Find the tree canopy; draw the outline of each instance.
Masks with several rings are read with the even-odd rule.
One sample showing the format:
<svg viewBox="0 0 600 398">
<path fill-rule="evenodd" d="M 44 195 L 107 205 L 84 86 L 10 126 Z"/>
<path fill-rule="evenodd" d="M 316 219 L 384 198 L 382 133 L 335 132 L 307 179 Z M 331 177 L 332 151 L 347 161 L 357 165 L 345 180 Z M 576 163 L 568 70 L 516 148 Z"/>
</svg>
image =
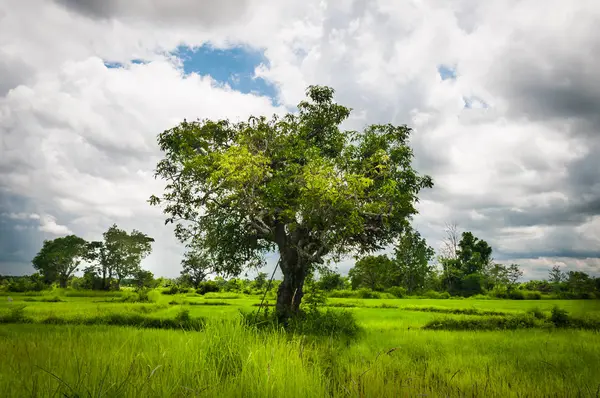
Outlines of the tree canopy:
<svg viewBox="0 0 600 398">
<path fill-rule="evenodd" d="M 88 244 L 84 239 L 74 235 L 68 235 L 68 236 L 57 238 L 53 240 L 45 240 L 40 251 L 32 261 L 33 267 L 41 273 L 47 282 L 51 283 L 59 281 L 60 287 L 66 287 L 68 279 L 77 269 L 82 260 L 87 256 L 88 250 Z"/>
<path fill-rule="evenodd" d="M 203 249 L 209 254 L 217 272 L 237 274 L 247 267 L 264 265 L 264 254 L 275 249 L 279 251 L 281 268 L 284 278 L 278 290 L 277 311 L 283 318 L 293 315 L 299 308 L 305 278 L 316 264 L 323 264 L 327 258 L 337 258 L 350 253 L 367 253 L 387 247 L 408 225 L 421 189 L 433 186 L 430 176 L 420 176 L 412 167 L 413 152 L 407 143 L 412 129 L 404 125 L 381 124 L 368 126 L 362 131 L 341 131 L 340 124 L 350 116 L 350 109 L 334 102 L 332 87 L 310 86 L 307 90 L 307 99 L 299 103 L 297 113 L 289 113 L 282 117 L 251 117 L 245 122 L 233 123 L 227 120 L 210 120 L 186 121 L 160 134 L 157 140 L 165 156 L 157 165 L 156 176 L 166 180 L 167 184 L 162 197 L 152 196 L 149 203 L 163 206 L 167 223 L 176 223 L 175 234 L 183 242 Z"/>
</svg>

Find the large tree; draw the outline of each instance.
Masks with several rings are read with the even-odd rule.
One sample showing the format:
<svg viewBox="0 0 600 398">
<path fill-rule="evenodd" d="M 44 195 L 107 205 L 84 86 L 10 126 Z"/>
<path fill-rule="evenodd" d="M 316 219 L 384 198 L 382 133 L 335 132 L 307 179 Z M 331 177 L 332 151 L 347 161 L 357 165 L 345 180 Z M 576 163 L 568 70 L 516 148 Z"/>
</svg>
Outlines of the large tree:
<svg viewBox="0 0 600 398">
<path fill-rule="evenodd" d="M 88 243 L 83 239 L 74 235 L 70 235 L 52 240 L 45 240 L 40 251 L 32 261 L 33 267 L 43 275 L 47 282 L 52 283 L 58 281 L 61 288 L 65 288 L 69 279 L 76 270 L 82 260 L 86 258 L 88 251 Z"/>
<path fill-rule="evenodd" d="M 90 252 L 90 256 L 97 261 L 97 266 L 102 277 L 102 284 L 104 289 L 108 289 L 110 282 L 114 276 L 118 288 L 121 280 L 132 275 L 139 270 L 140 266 L 141 260 L 151 253 L 152 247 L 152 243 L 154 239 L 135 229 L 130 233 L 118 228 L 115 223 L 103 234 L 104 242 L 91 242 L 89 246 Z"/>
<path fill-rule="evenodd" d="M 389 124 L 368 126 L 361 132 L 343 131 L 338 127 L 350 114 L 350 109 L 333 102 L 334 90 L 328 87 L 310 86 L 307 91 L 308 99 L 298 104 L 298 112 L 280 117 L 250 117 L 247 122 L 232 123 L 227 120 L 183 122 L 159 135 L 158 142 L 165 156 L 157 165 L 156 176 L 167 180 L 163 197 L 152 196 L 149 203 L 163 206 L 168 223 L 176 223 L 175 234 L 183 242 L 205 249 L 219 273 L 239 274 L 244 267 L 264 265 L 265 254 L 273 250 L 279 251 L 283 280 L 278 290 L 276 309 L 280 317 L 286 318 L 297 313 L 303 294 L 302 288 L 306 277 L 316 264 L 322 264 L 329 258 L 339 258 L 344 255 L 368 253 L 386 247 L 402 232 L 416 212 L 415 205 L 420 189 L 433 186 L 431 177 L 419 175 L 412 167 L 413 154 L 408 144 L 411 128 Z"/>
</svg>

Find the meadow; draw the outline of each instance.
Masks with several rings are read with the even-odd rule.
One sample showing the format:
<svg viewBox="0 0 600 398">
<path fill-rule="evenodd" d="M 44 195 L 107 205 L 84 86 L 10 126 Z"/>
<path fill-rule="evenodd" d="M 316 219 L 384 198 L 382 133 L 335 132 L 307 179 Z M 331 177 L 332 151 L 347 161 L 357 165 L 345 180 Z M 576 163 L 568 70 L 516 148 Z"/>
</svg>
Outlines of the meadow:
<svg viewBox="0 0 600 398">
<path fill-rule="evenodd" d="M 600 396 L 600 300 L 584 300 L 360 299 L 328 298 L 324 310 L 354 315 L 360 329 L 357 336 L 293 334 L 274 328 L 255 328 L 246 324 L 240 312 L 255 311 L 262 297 L 227 293 L 165 295 L 156 290 L 149 293 L 148 302 L 139 303 L 133 292 L 82 292 L 56 289 L 52 292 L 33 294 L 0 295 L 0 397 L 193 397 L 198 396 L 221 397 L 459 397 L 596 397 Z M 556 306 L 567 312 L 551 311 Z M 273 305 L 273 296 L 266 303 Z"/>
</svg>

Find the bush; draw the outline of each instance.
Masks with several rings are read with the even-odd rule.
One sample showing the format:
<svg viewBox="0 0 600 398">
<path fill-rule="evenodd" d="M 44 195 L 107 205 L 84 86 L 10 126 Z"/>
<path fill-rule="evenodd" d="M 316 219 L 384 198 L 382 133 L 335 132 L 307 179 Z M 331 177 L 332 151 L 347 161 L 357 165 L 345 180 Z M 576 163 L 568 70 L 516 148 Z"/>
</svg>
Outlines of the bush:
<svg viewBox="0 0 600 398">
<path fill-rule="evenodd" d="M 451 298 L 451 295 L 447 292 L 442 292 L 442 293 L 431 290 L 429 290 L 423 294 L 423 297 L 431 299 L 447 299 Z"/>
<path fill-rule="evenodd" d="M 435 330 L 468 330 L 472 331 L 477 330 L 511 330 L 543 326 L 543 324 L 530 315 L 511 315 L 513 316 L 474 318 L 463 318 L 465 319 L 450 318 L 436 319 L 426 324 L 422 329 Z"/>
<path fill-rule="evenodd" d="M 172 285 L 167 289 L 162 291 L 161 293 L 167 295 L 184 294 L 189 292 L 189 290 L 188 288 L 180 287 L 176 285 Z"/>
<path fill-rule="evenodd" d="M 518 300 L 523 300 L 525 299 L 525 295 L 523 291 L 519 290 L 513 290 L 508 293 L 508 297 L 509 299 Z"/>
<path fill-rule="evenodd" d="M 551 315 L 550 319 L 555 326 L 558 327 L 565 327 L 569 326 L 570 322 L 569 316 L 567 311 L 558 307 L 559 306 L 554 306 L 551 311 Z"/>
<path fill-rule="evenodd" d="M 327 294 L 329 295 L 327 296 L 334 298 L 353 298 L 357 297 L 357 295 L 355 291 L 347 290 L 333 290 Z"/>
<path fill-rule="evenodd" d="M 535 318 L 538 319 L 544 319 L 546 318 L 545 314 L 538 308 L 537 307 L 530 309 L 526 312 Z"/>
<path fill-rule="evenodd" d="M 257 317 L 256 312 L 240 312 L 243 322 L 246 326 L 262 328 L 278 328 L 282 327 L 290 333 L 295 334 L 319 336 L 323 336 L 327 337 L 334 336 L 340 338 L 344 337 L 351 338 L 357 337 L 361 330 L 352 312 L 328 309 L 324 311 L 318 310 L 313 310 L 306 312 L 302 312 L 295 318 L 290 319 L 287 324 L 283 324 L 278 321 L 276 312 L 271 312 L 267 306 Z"/>
<path fill-rule="evenodd" d="M 205 282 L 201 282 L 198 286 L 198 288 L 196 291 L 197 294 L 202 295 L 212 292 L 218 292 L 220 291 L 219 287 L 217 283 L 213 281 L 203 281 Z"/>
<path fill-rule="evenodd" d="M 366 288 L 362 288 L 357 291 L 356 296 L 356 297 L 364 299 L 380 299 L 382 295 L 378 292 L 376 292 Z"/>
<path fill-rule="evenodd" d="M 540 300 L 542 297 L 541 293 L 537 291 L 525 291 L 524 294 L 525 299 L 528 300 Z"/>
<path fill-rule="evenodd" d="M 406 289 L 402 287 L 398 286 L 393 286 L 386 290 L 386 292 L 398 298 L 403 298 L 405 295 L 406 297 Z"/>
</svg>

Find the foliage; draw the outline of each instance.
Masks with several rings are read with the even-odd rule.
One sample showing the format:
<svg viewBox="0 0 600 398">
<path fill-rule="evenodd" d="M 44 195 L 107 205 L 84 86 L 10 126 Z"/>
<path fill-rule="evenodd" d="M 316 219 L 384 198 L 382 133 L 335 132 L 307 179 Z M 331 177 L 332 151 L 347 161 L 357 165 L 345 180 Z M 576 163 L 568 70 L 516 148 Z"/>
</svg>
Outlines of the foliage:
<svg viewBox="0 0 600 398">
<path fill-rule="evenodd" d="M 324 291 L 328 292 L 337 289 L 344 289 L 344 278 L 338 273 L 327 269 L 320 272 L 318 283 L 318 288 Z"/>
<path fill-rule="evenodd" d="M 393 270 L 393 261 L 384 255 L 380 255 L 376 256 L 367 256 L 363 257 L 356 262 L 354 267 L 349 270 L 349 275 L 353 289 L 366 288 L 376 291 L 382 291 L 391 284 L 390 275 Z"/>
<path fill-rule="evenodd" d="M 103 234 L 104 242 L 97 241 L 91 242 L 88 246 L 88 258 L 96 263 L 89 269 L 90 275 L 96 275 L 97 278 L 101 277 L 103 289 L 107 290 L 111 288 L 111 282 L 115 277 L 115 288 L 118 290 L 121 281 L 125 278 L 132 276 L 139 271 L 141 260 L 151 253 L 152 247 L 151 245 L 154 239 L 135 229 L 130 233 L 118 228 L 115 223 Z"/>
<path fill-rule="evenodd" d="M 45 280 L 50 283 L 58 282 L 62 288 L 66 288 L 68 280 L 77 269 L 82 260 L 87 256 L 87 242 L 83 239 L 74 235 L 69 235 L 64 237 L 60 237 L 53 240 L 45 240 L 41 249 L 32 261 L 33 267 L 43 275 Z"/>
<path fill-rule="evenodd" d="M 343 132 L 338 127 L 350 114 L 350 109 L 333 102 L 334 89 L 311 85 L 307 90 L 308 99 L 298 105 L 298 113 L 268 119 L 264 117 L 250 117 L 247 122 L 232 123 L 227 120 L 184 122 L 160 134 L 157 141 L 165 157 L 158 163 L 156 175 L 168 181 L 162 198 L 152 196 L 149 203 L 163 206 L 168 223 L 176 223 L 175 233 L 180 240 L 208 252 L 218 274 L 238 275 L 243 268 L 261 266 L 268 251 L 276 249 L 280 252 L 280 265 L 284 278 L 279 289 L 277 310 L 280 316 L 287 317 L 297 312 L 303 295 L 302 289 L 305 277 L 316 265 L 324 263 L 327 257 L 338 258 L 349 253 L 368 253 L 390 244 L 407 227 L 410 217 L 417 212 L 415 206 L 420 190 L 432 186 L 431 177 L 418 175 L 411 165 L 413 154 L 407 143 L 411 130 L 407 126 L 372 125 L 359 132 Z"/>
<path fill-rule="evenodd" d="M 429 263 L 434 257 L 435 252 L 433 248 L 429 246 L 424 238 L 420 235 L 418 231 L 408 229 L 401 234 L 394 251 L 395 257 L 393 263 L 394 266 L 392 278 L 395 286 L 403 286 L 410 295 L 416 291 L 422 290 L 425 286 L 428 274 L 433 270 Z"/>
<path fill-rule="evenodd" d="M 201 282 L 203 282 L 210 273 L 213 272 L 213 268 L 210 263 L 206 255 L 199 251 L 193 250 L 185 253 L 184 258 L 182 261 L 182 268 L 181 275 L 188 280 L 192 287 L 197 288 Z"/>
<path fill-rule="evenodd" d="M 220 289 L 216 282 L 212 281 L 203 281 L 205 282 L 201 282 L 198 286 L 198 289 L 196 290 L 197 294 L 204 295 L 207 293 L 214 292 L 218 292 L 221 290 Z"/>
</svg>

